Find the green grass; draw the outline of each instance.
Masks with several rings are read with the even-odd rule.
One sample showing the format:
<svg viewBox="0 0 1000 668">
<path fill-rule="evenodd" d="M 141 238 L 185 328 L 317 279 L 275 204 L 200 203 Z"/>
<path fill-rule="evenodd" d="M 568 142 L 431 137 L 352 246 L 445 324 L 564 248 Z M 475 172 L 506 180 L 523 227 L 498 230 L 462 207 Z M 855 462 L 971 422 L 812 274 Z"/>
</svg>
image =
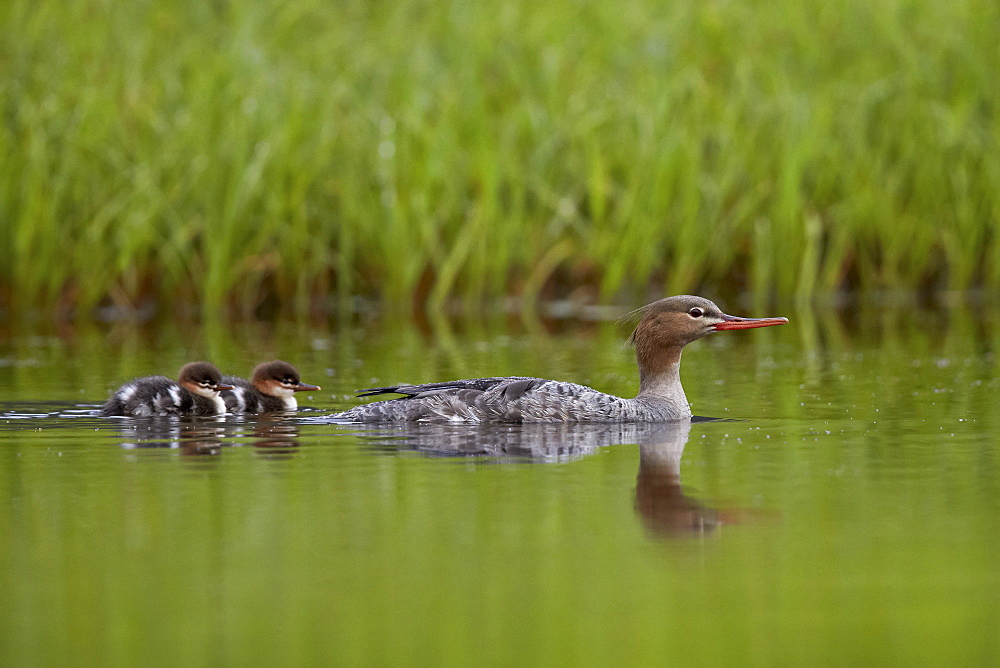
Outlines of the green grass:
<svg viewBox="0 0 1000 668">
<path fill-rule="evenodd" d="M 1000 289 L 1000 49 L 1000 7 L 984 0 L 733 3 L 729 2 L 335 2 L 300 0 L 217 3 L 8 0 L 0 8 L 0 294 L 13 310 L 60 307 L 84 314 L 100 303 L 134 305 L 151 298 L 163 306 L 248 312 L 277 299 L 286 312 L 347 304 L 358 294 L 403 307 L 426 302 L 433 310 L 458 297 L 470 309 L 501 296 L 583 295 L 592 299 L 696 291 L 808 297 L 837 289 Z"/>
</svg>

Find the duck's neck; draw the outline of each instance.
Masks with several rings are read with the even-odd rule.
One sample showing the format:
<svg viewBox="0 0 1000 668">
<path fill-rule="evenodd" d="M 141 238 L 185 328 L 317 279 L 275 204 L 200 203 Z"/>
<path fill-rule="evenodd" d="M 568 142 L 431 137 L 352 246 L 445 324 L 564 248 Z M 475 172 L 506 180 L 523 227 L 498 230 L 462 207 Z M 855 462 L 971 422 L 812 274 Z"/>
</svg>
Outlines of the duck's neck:
<svg viewBox="0 0 1000 668">
<path fill-rule="evenodd" d="M 680 379 L 680 370 L 681 346 L 674 346 L 663 348 L 637 345 L 636 352 L 640 378 L 640 389 L 637 398 L 652 398 L 670 401 L 687 411 L 688 405 Z"/>
</svg>

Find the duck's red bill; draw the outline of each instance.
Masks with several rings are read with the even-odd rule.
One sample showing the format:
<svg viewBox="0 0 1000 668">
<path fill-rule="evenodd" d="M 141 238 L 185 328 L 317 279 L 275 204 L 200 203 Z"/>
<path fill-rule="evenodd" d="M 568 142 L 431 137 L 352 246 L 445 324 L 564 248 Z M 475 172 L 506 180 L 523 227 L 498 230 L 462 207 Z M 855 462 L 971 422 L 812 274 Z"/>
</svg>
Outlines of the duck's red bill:
<svg viewBox="0 0 1000 668">
<path fill-rule="evenodd" d="M 714 325 L 714 330 L 718 331 L 744 329 L 755 328 L 786 324 L 788 323 L 788 319 L 783 317 L 754 319 L 750 318 L 742 318 L 731 316 L 723 316 L 727 319 L 723 322 Z"/>
</svg>

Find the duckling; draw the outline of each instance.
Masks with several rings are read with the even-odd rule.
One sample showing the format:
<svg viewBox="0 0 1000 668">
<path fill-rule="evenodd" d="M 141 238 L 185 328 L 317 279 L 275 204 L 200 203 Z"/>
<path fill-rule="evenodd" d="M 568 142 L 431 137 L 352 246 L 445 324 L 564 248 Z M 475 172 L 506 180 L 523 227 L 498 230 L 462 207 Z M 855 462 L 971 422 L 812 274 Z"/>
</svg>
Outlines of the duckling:
<svg viewBox="0 0 1000 668">
<path fill-rule="evenodd" d="M 318 386 L 301 382 L 299 372 L 292 364 L 279 360 L 259 364 L 254 370 L 249 381 L 236 376 L 225 376 L 222 381 L 233 386 L 221 394 L 229 413 L 258 413 L 278 411 L 294 411 L 298 408 L 294 393 L 302 391 L 316 391 L 322 389 Z"/>
<path fill-rule="evenodd" d="M 135 379 L 126 383 L 116 390 L 101 409 L 101 415 L 108 416 L 220 415 L 225 413 L 226 407 L 220 395 L 220 391 L 233 389 L 233 386 L 223 382 L 221 372 L 213 365 L 204 361 L 185 364 L 180 371 L 176 382 L 164 376 L 150 376 Z"/>
</svg>

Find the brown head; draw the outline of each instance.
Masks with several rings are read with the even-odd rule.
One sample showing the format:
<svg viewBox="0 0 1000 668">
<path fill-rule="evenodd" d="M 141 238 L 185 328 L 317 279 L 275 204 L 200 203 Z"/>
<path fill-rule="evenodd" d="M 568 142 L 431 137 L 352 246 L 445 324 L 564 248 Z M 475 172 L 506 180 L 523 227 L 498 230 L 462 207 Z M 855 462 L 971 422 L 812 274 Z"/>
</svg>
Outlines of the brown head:
<svg viewBox="0 0 1000 668">
<path fill-rule="evenodd" d="M 679 362 L 682 348 L 687 344 L 714 332 L 735 329 L 744 329 L 786 324 L 787 318 L 768 318 L 756 319 L 735 317 L 724 313 L 710 300 L 698 296 L 682 295 L 658 300 L 634 312 L 633 316 L 640 320 L 630 339 L 635 346 L 640 370 L 641 385 L 648 386 L 660 382 L 666 373 L 676 378 L 676 366 Z"/>
<path fill-rule="evenodd" d="M 297 369 L 289 363 L 279 360 L 259 364 L 254 370 L 251 379 L 251 383 L 257 390 L 263 394 L 276 397 L 291 397 L 295 392 L 304 391 L 317 391 L 321 389 L 319 386 L 302 383 Z"/>
<path fill-rule="evenodd" d="M 234 389 L 234 386 L 222 382 L 221 372 L 211 363 L 201 361 L 186 364 L 180 371 L 178 377 L 178 383 L 185 389 L 192 393 L 209 398 L 217 398 L 219 391 L 224 390 Z"/>
<path fill-rule="evenodd" d="M 666 348 L 684 345 L 717 331 L 763 327 L 788 323 L 787 318 L 743 318 L 724 314 L 713 301 L 698 296 L 680 295 L 659 300 L 637 310 L 632 314 L 640 320 L 630 340 L 638 346 L 642 344 Z"/>
</svg>

